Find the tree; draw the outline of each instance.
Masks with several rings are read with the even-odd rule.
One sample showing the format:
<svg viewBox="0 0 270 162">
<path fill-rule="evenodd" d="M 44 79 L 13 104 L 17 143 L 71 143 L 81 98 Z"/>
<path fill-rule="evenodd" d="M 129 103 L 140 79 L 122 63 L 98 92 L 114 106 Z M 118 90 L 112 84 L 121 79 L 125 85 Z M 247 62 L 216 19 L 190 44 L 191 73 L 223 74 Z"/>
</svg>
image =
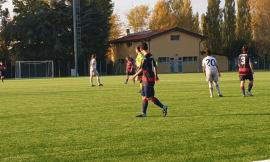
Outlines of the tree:
<svg viewBox="0 0 270 162">
<path fill-rule="evenodd" d="M 168 1 L 170 8 L 170 9 L 176 20 L 176 23 L 179 28 L 180 26 L 181 28 L 182 24 L 184 24 L 183 9 L 184 3 L 183 5 L 183 0 L 170 0 Z"/>
<path fill-rule="evenodd" d="M 44 1 L 18 0 L 13 1 L 14 6 L 14 10 L 16 13 L 12 21 L 8 22 L 1 32 L 1 36 L 9 48 L 10 56 L 9 56 L 13 61 L 20 60 L 54 60 L 56 64 L 60 60 L 65 60 L 66 63 L 68 60 L 72 60 L 73 43 L 72 36 L 72 19 L 71 15 L 72 13 L 71 6 L 66 5 L 63 0 L 58 1 L 57 5 L 52 8 Z M 62 71 L 59 66 L 59 71 Z M 60 65 L 55 64 L 56 67 Z"/>
<path fill-rule="evenodd" d="M 175 17 L 177 26 L 185 29 L 190 31 L 194 31 L 194 20 L 193 13 L 191 5 L 191 1 L 189 0 L 171 0 L 169 1 L 168 1 L 170 5 L 171 11 L 174 16 Z"/>
<path fill-rule="evenodd" d="M 221 28 L 220 26 L 222 18 L 220 7 L 220 0 L 208 0 L 207 15 L 206 13 L 207 30 L 208 42 L 209 48 L 211 48 L 213 52 L 213 53 L 217 53 L 221 52 Z"/>
<path fill-rule="evenodd" d="M 199 13 L 197 12 L 193 17 L 193 24 L 192 31 L 196 33 L 201 33 L 199 19 Z"/>
<path fill-rule="evenodd" d="M 81 1 L 81 18 L 82 30 L 81 28 L 82 33 L 83 33 L 81 38 L 82 42 L 82 47 L 81 54 L 79 57 L 79 64 L 80 68 L 79 73 L 82 74 L 87 74 L 87 70 L 88 62 L 89 55 L 94 53 L 97 55 L 97 59 L 100 61 L 104 61 L 105 57 L 106 54 L 109 47 L 110 27 L 110 20 L 113 10 L 113 5 L 111 0 L 94 0 L 90 1 L 88 0 L 85 0 Z"/>
<path fill-rule="evenodd" d="M 0 9 L 1 25 L 1 31 L 6 27 L 10 17 L 9 18 L 10 14 L 9 16 L 9 10 L 6 8 L 2 10 L 1 7 L 2 7 L 1 5 L 6 1 L 4 0 L 0 0 L 0 7 L 1 11 Z M 8 47 L 5 42 L 3 38 L 2 37 L 1 35 L 0 38 L 0 60 L 7 60 L 9 55 Z"/>
<path fill-rule="evenodd" d="M 183 5 L 181 13 L 182 17 L 182 24 L 178 24 L 180 25 L 178 26 L 191 31 L 192 30 L 194 26 L 193 21 L 193 13 L 191 5 L 191 1 L 189 0 L 183 0 Z"/>
<path fill-rule="evenodd" d="M 146 5 L 139 5 L 141 6 L 136 6 L 130 10 L 128 14 L 127 15 L 128 22 L 130 27 L 132 28 L 134 32 L 137 32 L 145 30 L 149 25 L 149 18 L 150 14 L 149 7 Z"/>
<path fill-rule="evenodd" d="M 269 68 L 270 48 L 270 1 L 268 0 L 259 0 L 261 1 L 250 0 L 251 13 L 252 19 L 252 28 L 254 35 L 254 40 L 256 47 L 257 55 L 264 58 L 265 62 L 264 65 L 265 63 L 264 67 L 268 66 Z M 267 62 L 266 60 L 268 60 L 268 64 Z"/>
<path fill-rule="evenodd" d="M 248 44 L 251 42 L 252 38 L 251 24 L 250 7 L 247 0 L 238 0 L 237 3 L 237 11 L 236 28 L 236 36 L 238 41 L 242 41 L 243 43 Z"/>
<path fill-rule="evenodd" d="M 224 21 L 222 25 L 222 38 L 223 52 L 226 54 L 232 55 L 233 51 L 232 50 L 232 43 L 235 42 L 236 38 L 235 36 L 236 26 L 235 8 L 235 4 L 234 0 L 226 0 L 225 3 L 225 7 L 223 11 L 224 19 Z"/>
<path fill-rule="evenodd" d="M 110 19 L 110 35 L 109 40 L 111 41 L 116 39 L 119 38 L 122 34 L 123 25 L 120 20 L 120 16 L 116 14 L 113 14 Z M 108 52 L 107 50 L 106 58 L 111 61 L 114 62 L 116 61 L 116 53 L 114 47 L 109 47 Z"/>
<path fill-rule="evenodd" d="M 113 14 L 110 18 L 109 25 L 110 23 L 110 35 L 109 39 L 110 41 L 118 38 L 122 35 L 123 28 L 123 24 L 121 23 L 120 16 L 116 14 Z"/>
<path fill-rule="evenodd" d="M 205 36 L 207 36 L 208 32 L 207 27 L 206 16 L 207 15 L 203 14 L 201 16 L 201 33 Z"/>
<path fill-rule="evenodd" d="M 163 0 L 159 0 L 156 4 L 152 13 L 150 20 L 149 28 L 152 30 L 156 30 L 165 29 L 171 28 L 176 26 L 176 20 L 173 14 L 171 13 L 169 3 L 167 1 Z"/>
<path fill-rule="evenodd" d="M 73 35 L 72 12 L 71 0 L 60 0 L 56 1 L 50 0 L 36 1 L 38 0 L 13 0 L 15 16 L 12 21 L 8 22 L 1 32 L 1 37 L 6 44 L 10 47 L 10 51 L 17 60 L 46 60 L 50 59 L 56 62 L 61 61 L 65 64 L 66 71 L 70 71 L 67 67 L 70 67 L 70 62 L 73 62 Z M 83 0 L 81 3 L 81 15 L 82 47 L 82 55 L 80 55 L 80 74 L 86 74 L 85 66 L 83 66 L 87 60 L 82 57 L 90 53 L 96 53 L 99 59 L 104 59 L 109 45 L 109 36 L 110 26 L 109 22 L 113 6 L 111 0 L 91 0 L 93 1 Z"/>
</svg>

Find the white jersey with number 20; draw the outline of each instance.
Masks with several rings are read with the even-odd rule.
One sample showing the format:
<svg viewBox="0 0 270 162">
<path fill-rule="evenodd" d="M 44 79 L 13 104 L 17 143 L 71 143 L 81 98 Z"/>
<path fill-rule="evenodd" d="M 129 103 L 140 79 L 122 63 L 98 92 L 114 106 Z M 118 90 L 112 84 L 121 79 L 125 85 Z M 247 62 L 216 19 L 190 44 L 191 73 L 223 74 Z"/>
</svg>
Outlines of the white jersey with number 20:
<svg viewBox="0 0 270 162">
<path fill-rule="evenodd" d="M 205 72 L 208 73 L 213 73 L 217 72 L 217 61 L 215 57 L 211 56 L 208 56 L 204 58 L 202 62 L 202 66 L 205 68 Z"/>
</svg>

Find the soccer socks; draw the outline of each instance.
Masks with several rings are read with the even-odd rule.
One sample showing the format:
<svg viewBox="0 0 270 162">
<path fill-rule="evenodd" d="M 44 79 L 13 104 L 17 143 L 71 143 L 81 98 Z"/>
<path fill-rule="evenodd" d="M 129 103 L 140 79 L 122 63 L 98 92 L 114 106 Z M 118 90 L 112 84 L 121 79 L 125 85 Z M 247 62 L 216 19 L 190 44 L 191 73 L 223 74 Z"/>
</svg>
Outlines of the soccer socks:
<svg viewBox="0 0 270 162">
<path fill-rule="evenodd" d="M 209 82 L 209 87 L 210 93 L 210 97 L 213 97 L 213 86 L 212 82 Z"/>
<path fill-rule="evenodd" d="M 216 89 L 218 93 L 218 95 L 222 95 L 218 82 L 215 82 Z"/>
<path fill-rule="evenodd" d="M 93 85 L 93 76 L 90 76 L 90 84 Z"/>
<path fill-rule="evenodd" d="M 253 85 L 253 83 L 249 83 L 248 88 L 248 92 L 251 92 Z"/>
<path fill-rule="evenodd" d="M 143 99 L 142 104 L 142 113 L 146 115 L 147 111 L 148 103 L 148 99 Z"/>
<path fill-rule="evenodd" d="M 241 86 L 241 88 L 243 96 L 245 96 L 245 86 Z"/>
<path fill-rule="evenodd" d="M 162 109 L 164 108 L 164 106 L 157 98 L 153 97 L 152 100 L 153 103 Z"/>
</svg>

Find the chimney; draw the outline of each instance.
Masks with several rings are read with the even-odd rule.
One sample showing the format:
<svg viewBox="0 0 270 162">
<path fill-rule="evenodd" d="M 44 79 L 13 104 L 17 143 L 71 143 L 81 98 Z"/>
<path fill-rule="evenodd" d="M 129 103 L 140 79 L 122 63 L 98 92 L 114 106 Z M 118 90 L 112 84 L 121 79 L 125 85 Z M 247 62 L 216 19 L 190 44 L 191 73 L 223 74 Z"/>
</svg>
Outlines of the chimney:
<svg viewBox="0 0 270 162">
<path fill-rule="evenodd" d="M 130 35 L 130 29 L 126 29 L 126 35 Z"/>
</svg>

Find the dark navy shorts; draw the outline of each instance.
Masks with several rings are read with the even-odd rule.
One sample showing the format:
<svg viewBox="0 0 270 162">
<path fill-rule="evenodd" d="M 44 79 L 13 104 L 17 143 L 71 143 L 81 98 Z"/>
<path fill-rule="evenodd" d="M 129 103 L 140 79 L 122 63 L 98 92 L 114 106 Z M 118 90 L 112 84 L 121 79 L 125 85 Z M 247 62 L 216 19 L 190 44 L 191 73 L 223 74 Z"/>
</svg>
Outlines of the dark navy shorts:
<svg viewBox="0 0 270 162">
<path fill-rule="evenodd" d="M 155 93 L 154 86 L 143 85 L 141 93 L 142 96 L 145 97 L 150 98 L 155 96 Z"/>
<path fill-rule="evenodd" d="M 254 79 L 252 74 L 250 75 L 245 75 L 239 76 L 239 80 L 241 81 L 250 80 L 248 81 L 253 81 Z"/>
</svg>

